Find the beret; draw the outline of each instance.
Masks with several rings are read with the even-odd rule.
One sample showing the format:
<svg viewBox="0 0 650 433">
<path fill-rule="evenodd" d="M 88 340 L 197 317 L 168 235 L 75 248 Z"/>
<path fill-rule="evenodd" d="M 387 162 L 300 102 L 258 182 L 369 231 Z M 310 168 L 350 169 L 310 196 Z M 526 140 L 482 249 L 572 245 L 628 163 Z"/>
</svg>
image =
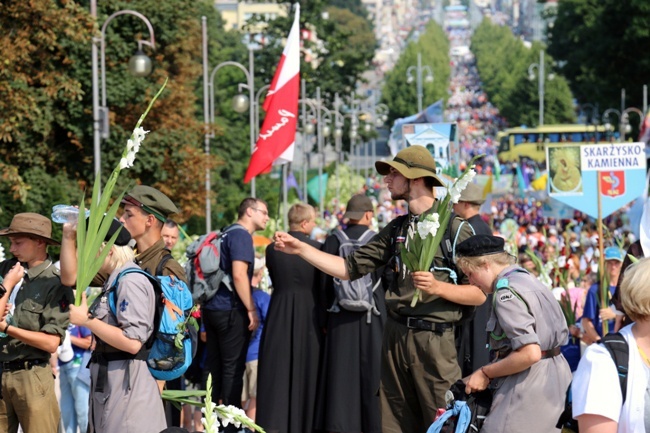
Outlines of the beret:
<svg viewBox="0 0 650 433">
<path fill-rule="evenodd" d="M 124 246 L 128 245 L 131 240 L 131 236 L 128 230 L 124 227 L 120 221 L 115 218 L 111 221 L 111 225 L 108 231 L 104 240 L 105 242 L 109 241 L 112 236 L 119 230 L 119 233 L 116 239 L 114 244 L 118 246 Z"/>
<path fill-rule="evenodd" d="M 471 237 L 458 244 L 455 251 L 457 256 L 470 257 L 475 257 L 500 253 L 505 252 L 504 248 L 505 242 L 503 238 L 495 236 L 480 234 Z"/>
</svg>

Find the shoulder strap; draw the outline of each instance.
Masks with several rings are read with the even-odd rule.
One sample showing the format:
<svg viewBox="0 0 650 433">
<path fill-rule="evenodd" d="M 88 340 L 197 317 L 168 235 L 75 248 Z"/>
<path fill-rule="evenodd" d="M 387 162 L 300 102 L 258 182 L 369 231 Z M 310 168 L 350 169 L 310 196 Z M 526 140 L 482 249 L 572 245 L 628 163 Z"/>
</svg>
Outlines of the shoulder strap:
<svg viewBox="0 0 650 433">
<path fill-rule="evenodd" d="M 602 338 L 600 342 L 607 349 L 615 364 L 618 373 L 623 403 L 625 403 L 627 390 L 628 371 L 629 361 L 629 346 L 622 334 L 617 332 L 609 334 Z"/>
<path fill-rule="evenodd" d="M 342 230 L 338 229 L 335 229 L 333 233 L 342 245 L 345 241 L 346 243 L 349 239 L 349 238 L 346 233 Z"/>
<path fill-rule="evenodd" d="M 368 229 L 358 238 L 358 242 L 363 245 L 364 245 L 377 233 L 370 229 Z"/>
<path fill-rule="evenodd" d="M 172 254 L 170 253 L 165 254 L 163 257 L 156 268 L 155 276 L 162 276 L 163 274 L 163 270 L 166 264 L 169 260 L 173 258 Z"/>
</svg>

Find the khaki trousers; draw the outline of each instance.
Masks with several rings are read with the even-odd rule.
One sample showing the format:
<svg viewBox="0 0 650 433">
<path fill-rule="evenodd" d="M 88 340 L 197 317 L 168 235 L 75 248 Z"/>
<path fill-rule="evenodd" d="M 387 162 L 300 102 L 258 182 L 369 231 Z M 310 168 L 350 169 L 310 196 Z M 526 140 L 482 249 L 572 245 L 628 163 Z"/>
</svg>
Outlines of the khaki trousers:
<svg viewBox="0 0 650 433">
<path fill-rule="evenodd" d="M 381 399 L 382 429 L 383 433 L 425 433 L 434 420 L 437 409 L 446 407 L 444 394 L 461 376 L 461 370 L 458 366 L 454 338 L 454 330 L 450 328 L 441 334 L 429 331 L 409 329 L 388 316 L 383 336 L 382 365 L 380 395 Z"/>
<path fill-rule="evenodd" d="M 17 433 L 19 424 L 25 433 L 54 433 L 58 431 L 60 420 L 60 413 L 54 387 L 54 380 L 51 367 L 47 364 L 42 366 L 35 366 L 28 370 L 21 370 L 10 372 L 6 371 L 2 373 L 2 400 L 0 400 L 0 432 Z"/>
</svg>

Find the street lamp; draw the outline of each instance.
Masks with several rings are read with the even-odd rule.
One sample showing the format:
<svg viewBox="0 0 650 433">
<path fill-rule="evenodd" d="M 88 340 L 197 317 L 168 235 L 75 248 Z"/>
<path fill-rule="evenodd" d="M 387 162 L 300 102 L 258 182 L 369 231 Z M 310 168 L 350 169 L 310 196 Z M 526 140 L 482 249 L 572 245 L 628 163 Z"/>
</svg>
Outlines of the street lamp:
<svg viewBox="0 0 650 433">
<path fill-rule="evenodd" d="M 632 130 L 631 126 L 629 122 L 629 113 L 634 112 L 639 116 L 639 123 L 642 123 L 644 118 L 644 113 L 640 109 L 633 107 L 627 107 L 623 112 L 621 118 L 621 142 L 625 142 L 625 134 L 631 132 Z"/>
<path fill-rule="evenodd" d="M 537 69 L 538 83 L 539 109 L 539 117 L 538 126 L 542 126 L 544 123 L 544 107 L 545 85 L 545 80 L 548 78 L 549 81 L 554 79 L 554 74 L 550 73 L 551 74 L 546 75 L 545 70 L 544 51 L 540 49 L 540 55 L 538 63 L 534 63 L 529 66 L 528 71 L 529 80 L 534 80 L 535 76 L 535 69 Z"/>
<path fill-rule="evenodd" d="M 99 35 L 92 38 L 91 54 L 92 68 L 92 93 L 93 115 L 93 145 L 95 180 L 101 186 L 101 140 L 109 138 L 109 111 L 106 104 L 105 49 L 105 38 L 107 25 L 115 18 L 122 15 L 131 15 L 137 17 L 145 23 L 149 32 L 150 40 L 138 40 L 138 49 L 129 61 L 128 68 L 131 74 L 137 77 L 141 77 L 149 75 L 152 69 L 151 59 L 143 52 L 142 48 L 145 44 L 155 49 L 155 42 L 153 28 L 149 20 L 139 12 L 131 10 L 120 10 L 109 16 L 103 24 Z M 91 15 L 97 22 L 97 0 L 91 0 Z M 97 60 L 101 55 L 101 63 Z M 101 106 L 100 103 L 100 90 L 101 92 Z"/>
<path fill-rule="evenodd" d="M 619 110 L 612 108 L 608 108 L 603 114 L 602 121 L 607 132 L 613 132 L 614 128 L 611 122 L 610 121 L 610 115 L 615 113 L 618 117 L 619 121 L 620 124 L 621 122 L 621 113 Z"/>
<path fill-rule="evenodd" d="M 433 82 L 434 78 L 433 73 L 431 69 L 428 65 L 422 65 L 421 53 L 417 53 L 417 66 L 409 66 L 406 73 L 407 77 L 407 83 L 411 84 L 415 80 L 417 80 L 416 84 L 418 104 L 418 113 L 422 112 L 423 108 L 422 104 L 423 100 L 423 90 L 422 75 L 423 71 L 427 72 L 425 79 L 426 82 L 429 83 Z M 415 70 L 415 79 L 413 73 Z"/>
<path fill-rule="evenodd" d="M 240 63 L 233 61 L 226 61 L 217 65 L 208 76 L 208 52 L 207 18 L 203 15 L 202 20 L 203 37 L 202 42 L 204 102 L 204 115 L 205 127 L 204 140 L 206 157 L 210 157 L 210 139 L 214 137 L 213 130 L 215 122 L 214 85 L 214 78 L 220 69 L 227 66 L 233 66 L 239 68 L 244 74 L 247 82 L 238 84 L 239 93 L 232 100 L 234 112 L 243 113 L 248 110 L 249 114 L 250 149 L 252 155 L 255 145 L 255 106 L 254 79 L 254 67 L 253 48 L 249 44 L 249 65 L 248 69 Z M 211 232 L 211 204 L 210 200 L 211 180 L 210 167 L 207 166 L 205 175 L 206 205 L 206 233 Z M 256 197 L 255 177 L 251 181 L 251 196 Z M 242 88 L 248 89 L 248 95 L 240 93 Z"/>
</svg>

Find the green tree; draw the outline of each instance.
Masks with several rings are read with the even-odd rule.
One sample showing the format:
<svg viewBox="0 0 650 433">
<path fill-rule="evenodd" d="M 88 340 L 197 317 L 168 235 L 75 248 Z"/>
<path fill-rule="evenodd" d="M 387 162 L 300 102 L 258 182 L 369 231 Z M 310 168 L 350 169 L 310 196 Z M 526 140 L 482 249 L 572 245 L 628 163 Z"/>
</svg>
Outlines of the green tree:
<svg viewBox="0 0 650 433">
<path fill-rule="evenodd" d="M 512 34 L 509 28 L 495 25 L 486 18 L 476 30 L 472 39 L 472 50 L 476 57 L 477 68 L 484 88 L 491 102 L 499 109 L 500 113 L 512 126 L 525 124 L 531 126 L 539 124 L 539 99 L 537 75 L 531 80 L 528 73 L 530 65 L 539 63 L 539 52 L 546 48 L 539 43 L 535 43 L 529 48 L 525 47 L 521 41 Z M 575 122 L 575 115 L 572 104 L 572 96 L 566 79 L 557 74 L 548 74 L 553 70 L 554 62 L 552 57 L 546 54 L 544 68 L 546 72 L 544 100 L 544 124 L 569 123 Z M 536 69 L 536 74 L 540 71 Z"/>
<path fill-rule="evenodd" d="M 434 78 L 433 82 L 427 82 L 423 72 L 423 107 L 425 108 L 440 99 L 446 99 L 448 84 L 450 76 L 449 55 L 449 42 L 442 28 L 435 21 L 430 21 L 424 32 L 416 42 L 409 43 L 391 71 L 387 74 L 385 83 L 382 92 L 382 99 L 388 106 L 390 110 L 388 123 L 392 123 L 395 119 L 409 116 L 417 113 L 418 106 L 416 82 L 407 83 L 407 71 L 410 66 L 417 66 L 417 56 L 420 52 L 422 59 L 422 66 L 427 65 L 431 68 Z"/>
<path fill-rule="evenodd" d="M 646 71 L 650 68 L 650 59 L 645 53 L 650 45 L 650 3 L 644 0 L 619 1 L 615 0 L 565 0 L 558 3 L 557 16 L 553 26 L 549 31 L 549 51 L 562 65 L 561 72 L 566 76 L 577 99 L 582 102 L 596 104 L 601 107 L 601 113 L 608 107 L 620 108 L 621 88 L 626 88 L 626 106 L 642 107 L 642 86 L 648 83 Z"/>
</svg>

